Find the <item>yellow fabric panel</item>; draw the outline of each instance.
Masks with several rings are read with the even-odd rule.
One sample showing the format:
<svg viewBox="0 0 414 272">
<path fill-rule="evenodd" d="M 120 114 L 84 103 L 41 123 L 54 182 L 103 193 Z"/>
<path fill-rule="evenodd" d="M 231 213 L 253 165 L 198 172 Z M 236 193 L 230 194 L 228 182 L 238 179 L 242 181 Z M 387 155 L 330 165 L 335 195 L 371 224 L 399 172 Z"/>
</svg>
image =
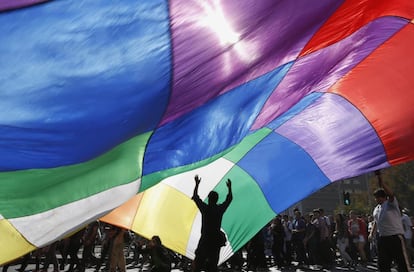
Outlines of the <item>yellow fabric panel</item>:
<svg viewBox="0 0 414 272">
<path fill-rule="evenodd" d="M 198 209 L 191 198 L 179 191 L 165 184 L 159 183 L 159 184 L 145 191 L 138 209 L 133 225 L 133 230 L 147 238 L 150 238 L 155 235 L 160 236 L 162 243 L 169 248 L 173 248 L 179 253 L 184 255 L 186 251 L 188 240 L 191 233 L 192 223 L 198 211 Z"/>
<path fill-rule="evenodd" d="M 1 265 L 13 260 L 17 256 L 22 256 L 36 249 L 36 247 L 29 243 L 5 218 L 0 221 L 0 245 L 2 245 L 0 248 L 0 265 Z"/>
</svg>

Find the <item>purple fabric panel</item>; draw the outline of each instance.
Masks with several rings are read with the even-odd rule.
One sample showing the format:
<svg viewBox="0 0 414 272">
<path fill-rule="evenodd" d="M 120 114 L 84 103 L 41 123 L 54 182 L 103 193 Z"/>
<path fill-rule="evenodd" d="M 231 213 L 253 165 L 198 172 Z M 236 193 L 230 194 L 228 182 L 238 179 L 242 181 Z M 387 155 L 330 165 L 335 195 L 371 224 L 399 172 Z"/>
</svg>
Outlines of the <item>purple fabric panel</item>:
<svg viewBox="0 0 414 272">
<path fill-rule="evenodd" d="M 383 146 L 375 131 L 371 125 L 360 112 L 360 111 L 342 97 L 338 95 L 330 93 L 325 93 L 309 107 L 277 129 L 275 131 L 299 145 L 311 156 L 323 172 L 328 176 L 331 181 L 335 181 L 341 178 L 352 177 L 356 176 L 368 171 L 390 166 L 387 162 L 385 151 Z"/>
<path fill-rule="evenodd" d="M 325 92 L 342 77 L 351 70 L 385 41 L 405 25 L 408 21 L 392 17 L 384 17 L 372 22 L 344 40 L 299 59 L 292 67 L 285 78 L 272 94 L 259 115 L 252 129 L 256 129 L 264 126 L 282 114 L 308 94 L 312 92 Z"/>
<path fill-rule="evenodd" d="M 48 0 L 0 0 L 0 11 L 4 11 L 9 10 L 20 8 L 45 2 L 50 1 Z"/>
<path fill-rule="evenodd" d="M 308 0 L 288 1 L 278 1 L 272 0 L 250 1 L 243 0 L 233 1 L 185 1 L 173 0 L 170 7 L 173 49 L 173 86 L 170 104 L 164 117 L 163 123 L 173 120 L 198 106 L 236 86 L 244 83 L 274 69 L 279 66 L 295 59 L 313 34 L 327 17 L 335 11 L 342 1 L 332 1 L 328 0 L 316 1 L 310 6 Z M 239 36 L 239 42 L 232 44 L 221 43 L 216 32 L 208 25 L 204 23 L 210 8 L 216 15 L 220 9 L 225 20 Z M 222 23 L 220 29 L 226 28 Z"/>
</svg>

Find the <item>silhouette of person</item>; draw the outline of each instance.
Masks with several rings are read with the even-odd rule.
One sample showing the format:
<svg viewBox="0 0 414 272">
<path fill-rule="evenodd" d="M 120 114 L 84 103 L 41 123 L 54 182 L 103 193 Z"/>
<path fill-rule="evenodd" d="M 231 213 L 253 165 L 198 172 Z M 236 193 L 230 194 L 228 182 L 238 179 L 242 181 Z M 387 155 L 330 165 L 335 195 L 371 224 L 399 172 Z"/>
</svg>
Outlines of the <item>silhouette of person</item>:
<svg viewBox="0 0 414 272">
<path fill-rule="evenodd" d="M 142 252 L 147 253 L 149 253 L 151 257 L 151 263 L 152 265 L 151 272 L 170 272 L 171 270 L 171 257 L 169 251 L 162 244 L 161 240 L 159 236 L 155 235 L 151 239 L 148 244 L 143 249 L 142 247 Z"/>
<path fill-rule="evenodd" d="M 109 271 L 112 272 L 117 272 L 115 271 L 123 272 L 127 271 L 126 270 L 125 254 L 124 253 L 125 242 L 126 230 L 122 228 L 114 226 L 113 225 L 114 231 L 114 232 L 112 240 L 112 245 L 110 253 L 110 257 L 109 261 L 110 263 L 110 267 Z"/>
<path fill-rule="evenodd" d="M 98 234 L 99 225 L 98 221 L 94 221 L 87 226 L 85 230 L 82 238 L 83 244 L 82 259 L 80 262 L 80 266 L 79 270 L 80 272 L 84 272 L 87 267 L 91 267 L 94 264 L 96 264 L 98 259 L 95 257 L 94 252 L 96 238 Z"/>
<path fill-rule="evenodd" d="M 44 248 L 45 252 L 45 259 L 43 269 L 40 271 L 45 272 L 49 271 L 48 270 L 49 265 L 52 264 L 53 266 L 54 272 L 58 272 L 59 271 L 59 267 L 56 255 L 56 249 L 58 242 L 58 241 L 55 242 L 49 245 Z"/>
<path fill-rule="evenodd" d="M 404 237 L 403 235 L 404 231 L 401 218 L 401 215 L 397 199 L 394 195 L 392 191 L 382 180 L 380 171 L 378 169 L 375 173 L 378 179 L 379 188 L 374 192 L 374 196 L 378 204 L 373 211 L 373 216 L 375 221 L 369 237 L 370 240 L 375 234 L 377 230 L 379 235 L 378 242 L 378 271 L 385 272 L 391 271 L 391 265 L 393 261 L 398 265 L 398 271 L 402 272 L 406 272 L 410 271 L 409 263 L 406 250 L 404 243 Z"/>
<path fill-rule="evenodd" d="M 218 270 L 217 266 L 219 259 L 220 248 L 225 245 L 226 241 L 225 234 L 220 229 L 223 215 L 233 199 L 230 178 L 226 182 L 228 190 L 227 196 L 225 200 L 222 204 L 217 204 L 218 198 L 219 196 L 217 192 L 211 191 L 208 195 L 208 204 L 204 203 L 200 198 L 198 194 L 198 190 L 201 179 L 197 174 L 194 178 L 195 180 L 195 186 L 193 196 L 192 198 L 201 212 L 202 218 L 201 235 L 195 254 L 195 258 L 192 265 L 192 271 L 200 271 L 203 269 L 208 272 L 214 272 Z"/>
</svg>

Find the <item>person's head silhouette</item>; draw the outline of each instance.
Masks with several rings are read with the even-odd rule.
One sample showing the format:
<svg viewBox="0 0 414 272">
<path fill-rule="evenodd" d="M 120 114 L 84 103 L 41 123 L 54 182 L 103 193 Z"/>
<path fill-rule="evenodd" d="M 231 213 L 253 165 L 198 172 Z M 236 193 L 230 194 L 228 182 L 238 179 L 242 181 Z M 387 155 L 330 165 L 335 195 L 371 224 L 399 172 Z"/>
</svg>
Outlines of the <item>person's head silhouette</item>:
<svg viewBox="0 0 414 272">
<path fill-rule="evenodd" d="M 217 204 L 218 198 L 219 197 L 217 192 L 213 191 L 211 191 L 208 195 L 208 204 L 210 205 Z"/>
<path fill-rule="evenodd" d="M 161 240 L 159 236 L 156 235 L 152 237 L 150 243 L 151 241 L 152 245 L 157 247 L 158 245 L 158 247 L 162 245 L 162 244 Z"/>
</svg>

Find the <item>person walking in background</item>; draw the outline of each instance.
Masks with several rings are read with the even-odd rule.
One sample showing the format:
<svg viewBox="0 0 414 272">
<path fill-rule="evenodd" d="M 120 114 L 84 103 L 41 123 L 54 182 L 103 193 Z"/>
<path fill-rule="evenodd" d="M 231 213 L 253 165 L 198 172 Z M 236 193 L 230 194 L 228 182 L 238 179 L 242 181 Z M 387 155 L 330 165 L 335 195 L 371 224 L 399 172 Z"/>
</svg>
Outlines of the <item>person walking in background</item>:
<svg viewBox="0 0 414 272">
<path fill-rule="evenodd" d="M 319 264 L 326 268 L 332 265 L 331 255 L 330 251 L 331 249 L 329 237 L 329 229 L 324 217 L 320 217 L 320 210 L 318 209 L 314 209 L 313 212 L 314 217 L 311 223 L 314 225 L 315 229 L 318 234 L 317 246 L 319 255 L 317 255 L 316 264 Z"/>
<path fill-rule="evenodd" d="M 275 263 L 279 269 L 284 266 L 284 262 L 283 255 L 284 245 L 285 231 L 282 222 L 281 216 L 277 215 L 272 221 L 270 228 L 271 232 L 273 236 L 272 253 L 274 260 Z"/>
<path fill-rule="evenodd" d="M 223 215 L 229 206 L 233 198 L 232 194 L 231 181 L 229 178 L 226 183 L 228 189 L 228 193 L 225 201 L 221 204 L 217 204 L 219 196 L 217 192 L 211 191 L 208 195 L 208 204 L 204 203 L 200 198 L 198 194 L 198 190 L 201 179 L 197 174 L 194 178 L 195 182 L 195 186 L 192 198 L 201 212 L 202 218 L 201 235 L 195 254 L 195 258 L 193 262 L 193 271 L 200 271 L 204 269 L 208 272 L 214 272 L 218 270 L 217 266 L 219 259 L 220 248 L 225 245 L 226 241 L 225 234 L 220 229 Z"/>
<path fill-rule="evenodd" d="M 63 269 L 68 259 L 67 256 L 69 256 L 69 264 L 70 264 L 68 269 L 67 272 L 72 272 L 76 270 L 80 270 L 80 261 L 78 257 L 78 253 L 80 249 L 82 246 L 82 237 L 85 230 L 84 228 L 83 228 L 68 238 L 64 240 L 65 245 L 65 249 L 66 248 L 62 254 L 62 259 L 61 268 L 63 264 Z"/>
<path fill-rule="evenodd" d="M 369 250 L 371 259 L 378 257 L 377 256 L 377 241 L 378 231 L 377 233 L 376 231 L 375 236 L 370 237 L 369 241 L 368 239 L 369 245 Z M 372 231 L 373 227 L 375 223 L 374 219 L 372 215 L 369 215 L 368 218 L 368 222 L 367 226 L 369 235 Z"/>
<path fill-rule="evenodd" d="M 400 208 L 401 214 L 401 218 L 403 225 L 404 232 L 405 244 L 407 250 L 409 263 L 412 264 L 414 253 L 414 249 L 412 244 L 413 232 L 412 230 L 413 226 L 411 219 L 407 214 L 407 209 L 403 208 Z"/>
<path fill-rule="evenodd" d="M 264 270 L 267 269 L 266 256 L 265 258 L 264 233 L 266 230 L 267 232 L 266 227 L 258 231 L 255 236 L 252 237 L 249 241 L 246 246 L 247 256 L 247 270 L 252 271 L 260 270 Z"/>
<path fill-rule="evenodd" d="M 361 263 L 366 263 L 367 259 L 365 251 L 365 245 L 367 238 L 367 227 L 365 221 L 357 216 L 355 212 L 351 210 L 349 214 L 350 219 L 348 221 L 348 230 L 351 236 L 352 242 L 355 246 L 358 252 L 360 259 Z"/>
<path fill-rule="evenodd" d="M 304 241 L 306 233 L 306 223 L 302 216 L 301 212 L 297 209 L 294 210 L 295 217 L 292 223 L 292 237 L 291 242 L 292 240 L 293 251 L 295 252 L 296 256 L 296 260 L 300 266 L 308 262 L 307 261 L 307 260 L 305 248 Z"/>
<path fill-rule="evenodd" d="M 97 237 L 98 233 L 99 225 L 98 221 L 94 221 L 87 226 L 85 230 L 82 238 L 83 244 L 82 259 L 80 263 L 80 269 L 79 267 L 80 272 L 84 272 L 87 267 L 90 267 L 97 264 L 97 259 L 94 254 L 95 244 Z"/>
<path fill-rule="evenodd" d="M 283 214 L 283 219 L 282 221 L 285 233 L 285 239 L 284 260 L 286 265 L 289 266 L 291 265 L 292 259 L 292 246 L 291 242 L 292 236 L 292 223 L 289 217 L 289 215 L 285 214 L 284 216 Z"/>
<path fill-rule="evenodd" d="M 405 246 L 404 231 L 398 202 L 392 191 L 382 180 L 380 171 L 376 171 L 375 174 L 377 175 L 379 188 L 374 192 L 374 197 L 378 204 L 373 211 L 373 215 L 375 222 L 370 234 L 369 238 L 373 237 L 376 233 L 377 229 L 379 234 L 378 243 L 378 269 L 382 272 L 387 272 L 391 271 L 391 265 L 393 261 L 398 265 L 398 271 L 402 272 L 406 272 L 410 271 L 408 256 Z"/>
<path fill-rule="evenodd" d="M 115 271 L 124 272 L 126 271 L 126 265 L 124 252 L 125 240 L 126 230 L 124 229 L 119 227 L 113 226 L 113 231 L 114 231 L 111 250 L 109 264 L 110 262 L 110 272 L 117 272 Z"/>
<path fill-rule="evenodd" d="M 155 235 L 151 239 L 148 244 L 145 248 L 142 248 L 142 252 L 147 253 L 150 255 L 150 259 L 152 267 L 151 268 L 151 272 L 170 272 L 171 270 L 172 262 L 171 257 L 168 250 L 163 246 L 161 240 L 159 236 Z"/>
<path fill-rule="evenodd" d="M 346 250 L 348 248 L 349 244 L 349 236 L 346 219 L 345 218 L 343 214 L 339 213 L 337 214 L 336 214 L 334 219 L 335 221 L 335 229 L 334 234 L 336 238 L 336 242 L 337 248 L 340 254 L 341 258 L 343 262 L 346 266 L 350 266 L 352 263 L 352 259 Z"/>
<path fill-rule="evenodd" d="M 45 258 L 43 268 L 41 271 L 46 272 L 48 271 L 48 268 L 51 263 L 53 266 L 53 270 L 54 272 L 58 272 L 59 270 L 59 266 L 58 261 L 56 255 L 56 250 L 58 242 L 58 241 L 55 242 L 49 245 L 44 248 L 45 254 Z"/>
<path fill-rule="evenodd" d="M 306 227 L 305 236 L 303 240 L 303 243 L 305 247 L 306 259 L 306 264 L 309 265 L 316 265 L 318 261 L 319 256 L 318 247 L 320 236 L 319 231 L 316 227 L 312 222 L 314 218 L 314 213 L 310 213 L 305 216 L 305 221 Z"/>
<path fill-rule="evenodd" d="M 113 242 L 113 237 L 115 233 L 113 229 L 110 224 L 104 224 L 103 229 L 103 235 L 101 247 L 100 257 L 101 258 L 97 259 L 97 263 L 95 268 L 95 272 L 99 272 L 102 265 L 104 264 L 106 268 L 104 269 L 108 271 L 108 265 L 109 267 L 108 261 L 110 257 L 109 257 L 111 250 Z"/>
</svg>

